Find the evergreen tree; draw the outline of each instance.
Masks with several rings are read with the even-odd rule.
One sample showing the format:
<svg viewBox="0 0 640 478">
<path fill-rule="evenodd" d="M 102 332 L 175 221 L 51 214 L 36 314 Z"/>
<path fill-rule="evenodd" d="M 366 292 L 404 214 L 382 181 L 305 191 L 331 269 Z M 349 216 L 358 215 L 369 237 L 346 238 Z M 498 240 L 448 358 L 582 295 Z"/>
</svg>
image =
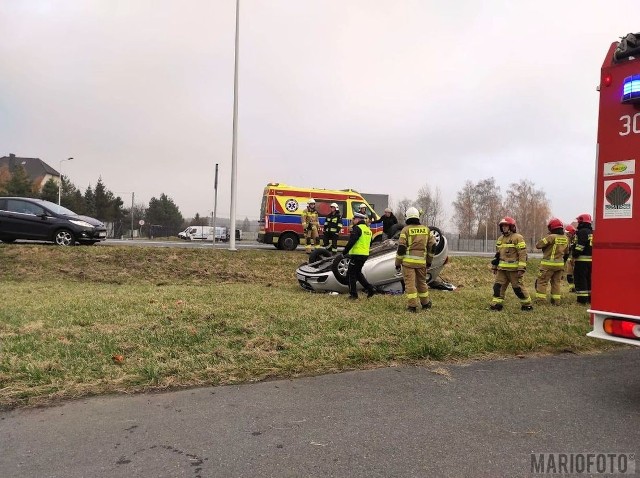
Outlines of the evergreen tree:
<svg viewBox="0 0 640 478">
<path fill-rule="evenodd" d="M 40 193 L 40 198 L 57 204 L 59 187 L 57 182 L 53 178 L 49 178 L 49 179 L 44 185 Z"/>
<path fill-rule="evenodd" d="M 5 185 L 6 194 L 10 196 L 29 197 L 34 197 L 34 185 L 28 176 L 25 168 L 21 165 L 17 165 L 10 168 L 10 172 L 11 176 Z"/>
<path fill-rule="evenodd" d="M 85 191 L 84 195 L 84 199 L 85 205 L 83 214 L 93 217 L 97 216 L 96 212 L 97 208 L 96 209 L 95 194 L 90 184 Z"/>
<path fill-rule="evenodd" d="M 153 226 L 161 228 L 165 235 L 176 235 L 181 229 L 183 222 L 183 218 L 178 208 L 172 200 L 166 194 L 162 193 L 159 198 L 152 197 L 149 203 L 149 206 L 146 212 L 146 220 L 151 230 Z"/>
<path fill-rule="evenodd" d="M 242 225 L 242 231 L 245 232 L 250 232 L 251 227 L 250 222 L 246 216 L 245 218 Z"/>
</svg>

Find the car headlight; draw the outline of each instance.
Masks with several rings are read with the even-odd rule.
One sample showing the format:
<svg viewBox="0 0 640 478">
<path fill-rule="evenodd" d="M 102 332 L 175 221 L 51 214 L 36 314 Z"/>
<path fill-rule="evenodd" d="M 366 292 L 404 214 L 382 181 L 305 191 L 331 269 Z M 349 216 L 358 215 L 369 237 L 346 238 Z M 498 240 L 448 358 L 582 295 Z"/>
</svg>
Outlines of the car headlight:
<svg viewBox="0 0 640 478">
<path fill-rule="evenodd" d="M 95 227 L 91 224 L 85 221 L 81 220 L 68 220 L 72 223 L 79 226 L 89 228 L 93 228 Z"/>
</svg>

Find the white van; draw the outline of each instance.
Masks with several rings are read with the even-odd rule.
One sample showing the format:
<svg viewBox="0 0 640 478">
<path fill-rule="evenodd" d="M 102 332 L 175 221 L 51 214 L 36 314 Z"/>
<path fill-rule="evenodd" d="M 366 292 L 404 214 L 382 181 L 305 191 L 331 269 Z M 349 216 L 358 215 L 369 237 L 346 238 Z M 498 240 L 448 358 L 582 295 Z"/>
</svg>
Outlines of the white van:
<svg viewBox="0 0 640 478">
<path fill-rule="evenodd" d="M 213 227 L 209 226 L 190 226 L 181 233 L 179 233 L 179 237 L 186 240 L 208 240 L 206 239 L 212 240 L 213 232 Z M 208 237 L 211 236 L 211 238 Z"/>
</svg>

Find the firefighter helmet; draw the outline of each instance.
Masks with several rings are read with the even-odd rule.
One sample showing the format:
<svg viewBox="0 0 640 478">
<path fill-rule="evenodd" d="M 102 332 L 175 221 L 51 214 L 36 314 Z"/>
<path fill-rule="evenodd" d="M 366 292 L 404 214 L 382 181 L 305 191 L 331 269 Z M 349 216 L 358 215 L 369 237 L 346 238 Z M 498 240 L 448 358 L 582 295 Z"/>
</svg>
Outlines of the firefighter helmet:
<svg viewBox="0 0 640 478">
<path fill-rule="evenodd" d="M 566 233 L 571 234 L 575 234 L 577 231 L 575 227 L 572 225 L 570 224 L 565 227 L 565 229 Z"/>
<path fill-rule="evenodd" d="M 405 214 L 405 218 L 407 219 L 411 219 L 411 218 L 415 219 L 419 219 L 420 215 L 419 216 L 419 211 L 414 207 L 409 207 L 406 212 Z"/>
<path fill-rule="evenodd" d="M 337 209 L 338 208 L 338 204 L 334 202 L 330 204 L 330 207 L 333 207 Z"/>
<path fill-rule="evenodd" d="M 506 216 L 504 218 L 500 220 L 498 224 L 498 225 L 500 229 L 502 225 L 508 225 L 511 232 L 516 232 L 516 221 L 512 217 Z"/>
<path fill-rule="evenodd" d="M 564 224 L 563 223 L 560 219 L 556 218 L 551 218 L 548 223 L 547 226 L 549 231 L 560 228 L 564 228 Z"/>
<path fill-rule="evenodd" d="M 577 223 L 586 223 L 591 224 L 592 222 L 592 217 L 590 214 L 584 213 L 585 214 L 581 214 L 575 219 L 579 222 Z"/>
<path fill-rule="evenodd" d="M 308 205 L 315 204 L 315 199 L 311 198 L 308 200 L 308 204 L 310 204 Z"/>
<path fill-rule="evenodd" d="M 361 205 L 360 203 L 359 209 L 363 209 L 364 208 L 366 209 L 367 206 L 363 203 Z"/>
</svg>

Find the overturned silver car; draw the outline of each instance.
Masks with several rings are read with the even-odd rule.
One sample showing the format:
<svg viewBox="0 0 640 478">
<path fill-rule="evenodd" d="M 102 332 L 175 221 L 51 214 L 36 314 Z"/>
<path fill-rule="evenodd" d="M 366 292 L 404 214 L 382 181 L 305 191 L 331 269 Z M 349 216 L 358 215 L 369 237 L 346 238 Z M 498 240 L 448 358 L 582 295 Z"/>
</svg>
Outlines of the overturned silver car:
<svg viewBox="0 0 640 478">
<path fill-rule="evenodd" d="M 296 271 L 297 280 L 303 289 L 316 292 L 335 292 L 344 293 L 348 292 L 348 284 L 347 271 L 349 263 L 349 259 L 340 254 L 332 256 L 330 252 L 324 249 L 318 249 L 311 254 L 309 263 L 300 265 Z M 380 292 L 402 292 L 404 288 L 402 272 L 397 272 L 395 268 L 395 260 L 398 243 L 399 228 L 393 238 L 372 244 L 369 257 L 365 263 L 362 272 L 370 283 Z M 448 252 L 447 241 L 439 229 L 432 227 L 431 232 L 436 240 L 436 245 L 433 262 L 427 272 L 427 283 L 432 285 L 437 279 L 448 260 Z M 359 282 L 357 287 L 361 288 Z"/>
</svg>

